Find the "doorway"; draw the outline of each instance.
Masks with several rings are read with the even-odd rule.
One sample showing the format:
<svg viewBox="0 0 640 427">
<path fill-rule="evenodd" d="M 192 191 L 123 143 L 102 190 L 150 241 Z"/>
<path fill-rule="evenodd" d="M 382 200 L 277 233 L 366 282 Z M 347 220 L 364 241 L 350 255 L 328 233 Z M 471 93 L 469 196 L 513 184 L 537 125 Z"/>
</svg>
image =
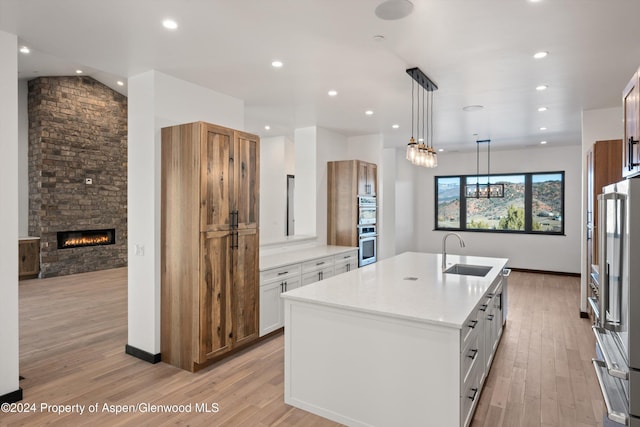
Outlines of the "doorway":
<svg viewBox="0 0 640 427">
<path fill-rule="evenodd" d="M 295 221 L 294 216 L 294 199 L 295 179 L 294 175 L 287 175 L 287 193 L 286 216 L 286 236 L 290 236 L 295 234 L 295 229 L 294 225 Z"/>
</svg>

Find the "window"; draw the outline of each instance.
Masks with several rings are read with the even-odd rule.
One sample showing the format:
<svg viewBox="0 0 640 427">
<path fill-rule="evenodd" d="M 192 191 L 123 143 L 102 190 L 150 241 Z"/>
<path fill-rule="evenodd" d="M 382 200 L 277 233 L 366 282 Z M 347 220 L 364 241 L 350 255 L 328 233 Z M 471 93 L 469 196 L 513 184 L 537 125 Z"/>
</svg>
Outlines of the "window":
<svg viewBox="0 0 640 427">
<path fill-rule="evenodd" d="M 452 230 L 548 234 L 564 234 L 564 172 L 545 172 L 543 173 L 529 173 L 480 176 L 473 175 L 451 176 L 437 176 L 435 180 L 436 190 L 436 213 L 435 230 Z M 477 194 L 479 189 L 489 190 L 492 194 L 503 187 L 503 197 L 478 198 L 464 196 Z"/>
</svg>

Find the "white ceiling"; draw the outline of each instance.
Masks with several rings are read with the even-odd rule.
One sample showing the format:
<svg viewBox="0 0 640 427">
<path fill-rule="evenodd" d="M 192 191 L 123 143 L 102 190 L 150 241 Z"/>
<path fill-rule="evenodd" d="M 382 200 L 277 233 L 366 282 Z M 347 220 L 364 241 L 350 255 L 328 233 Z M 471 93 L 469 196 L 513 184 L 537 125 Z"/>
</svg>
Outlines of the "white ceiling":
<svg viewBox="0 0 640 427">
<path fill-rule="evenodd" d="M 113 82 L 153 69 L 244 100 L 246 130 L 263 136 L 292 135 L 295 128 L 318 125 L 348 136 L 383 133 L 386 146 L 404 146 L 411 135 L 411 79 L 404 70 L 418 66 L 440 87 L 434 94 L 434 146 L 448 151 L 475 148 L 475 139 L 492 139 L 492 148 L 538 145 L 543 138 L 550 145 L 580 144 L 581 110 L 621 106 L 621 91 L 640 62 L 640 0 L 413 0 L 413 14 L 398 20 L 380 20 L 373 11 L 383 0 L 0 0 L 0 29 L 17 35 L 20 43 L 31 47 L 32 53 L 19 56 L 19 78 L 74 74 L 77 68 L 126 94 Z M 160 23 L 169 16 L 179 24 L 178 30 L 168 31 Z M 463 106 L 481 104 L 484 110 L 471 113 L 462 111 Z M 547 58 L 535 61 L 531 55 L 541 50 L 550 52 Z M 275 58 L 285 63 L 279 70 L 270 65 Z M 534 90 L 540 83 L 550 86 L 545 92 Z M 326 95 L 331 88 L 340 92 L 336 98 Z M 538 113 L 539 106 L 547 106 L 549 111 Z M 363 113 L 368 109 L 375 111 L 371 117 Z M 378 35 L 385 36 L 381 42 L 373 39 Z"/>
</svg>

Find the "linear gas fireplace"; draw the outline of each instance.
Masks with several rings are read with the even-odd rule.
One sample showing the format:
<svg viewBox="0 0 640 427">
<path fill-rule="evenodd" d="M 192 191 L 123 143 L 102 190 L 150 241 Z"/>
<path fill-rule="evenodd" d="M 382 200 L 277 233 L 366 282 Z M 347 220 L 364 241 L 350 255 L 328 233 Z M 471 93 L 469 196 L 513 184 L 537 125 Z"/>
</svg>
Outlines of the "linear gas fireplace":
<svg viewBox="0 0 640 427">
<path fill-rule="evenodd" d="M 116 243 L 116 233 L 114 228 L 109 229 L 93 230 L 68 231 L 57 232 L 57 245 L 58 249 L 62 249 L 71 248 L 91 246 L 111 245 Z"/>
</svg>

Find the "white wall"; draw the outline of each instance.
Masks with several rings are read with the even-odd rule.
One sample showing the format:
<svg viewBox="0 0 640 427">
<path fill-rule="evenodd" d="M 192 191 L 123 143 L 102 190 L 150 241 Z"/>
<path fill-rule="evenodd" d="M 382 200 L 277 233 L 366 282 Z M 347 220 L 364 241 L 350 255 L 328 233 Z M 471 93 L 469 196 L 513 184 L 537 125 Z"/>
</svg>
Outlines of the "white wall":
<svg viewBox="0 0 640 427">
<path fill-rule="evenodd" d="M 448 249 L 452 253 L 509 258 L 509 267 L 572 273 L 580 273 L 580 264 L 581 224 L 580 220 L 581 200 L 581 149 L 579 145 L 552 148 L 548 146 L 505 151 L 491 150 L 491 173 L 502 173 L 548 171 L 565 171 L 565 236 L 509 234 L 474 232 L 460 232 L 466 243 L 466 248 L 462 249 L 452 244 Z M 476 173 L 476 153 L 446 153 L 439 155 L 439 166 L 433 170 L 410 165 L 408 161 L 399 162 L 401 168 L 415 168 L 414 198 L 418 202 L 413 232 L 417 235 L 416 250 L 424 252 L 441 252 L 442 238 L 446 232 L 433 230 L 435 221 L 434 176 L 439 175 L 472 174 Z"/>
<path fill-rule="evenodd" d="M 397 150 L 395 163 L 396 167 L 395 186 L 395 249 L 397 254 L 409 251 L 415 251 L 417 246 L 417 237 L 415 233 L 415 229 L 417 222 L 417 203 L 414 196 L 417 192 L 418 183 L 416 181 L 418 167 L 413 166 L 406 160 L 404 150 Z"/>
<path fill-rule="evenodd" d="M 29 195 L 28 157 L 29 140 L 28 139 L 28 83 L 26 79 L 20 79 L 18 82 L 18 176 L 19 189 L 18 190 L 19 198 L 18 202 L 19 222 L 19 236 L 28 236 Z"/>
<path fill-rule="evenodd" d="M 244 102 L 155 71 L 150 71 L 130 78 L 128 84 L 128 237 L 129 244 L 128 273 L 128 345 L 155 355 L 160 352 L 160 154 L 161 139 L 160 129 L 167 126 L 197 121 L 204 121 L 240 130 L 244 129 Z M 144 255 L 136 256 L 135 246 L 144 247 Z"/>
<path fill-rule="evenodd" d="M 260 240 L 261 244 L 265 244 L 283 239 L 286 232 L 287 170 L 286 165 L 286 139 L 283 135 L 279 137 L 262 138 L 260 144 Z"/>
<path fill-rule="evenodd" d="M 316 184 L 317 180 L 316 171 L 316 128 L 314 127 L 295 129 L 294 135 L 295 153 L 294 152 L 296 175 L 294 201 L 295 235 L 303 235 L 316 236 Z"/>
<path fill-rule="evenodd" d="M 613 108 L 588 110 L 582 112 L 582 181 L 581 222 L 582 226 L 581 231 L 581 272 L 583 273 L 581 277 L 581 288 L 580 309 L 583 313 L 587 311 L 587 278 L 590 273 L 590 266 L 586 266 L 586 212 L 587 208 L 586 191 L 587 166 L 586 161 L 586 154 L 596 141 L 607 140 L 623 139 L 624 135 L 623 111 L 622 107 L 617 107 Z"/>
<path fill-rule="evenodd" d="M 328 184 L 327 162 L 339 160 L 343 160 L 347 158 L 348 141 L 346 137 L 330 130 L 318 127 L 317 130 L 317 157 L 316 170 L 317 174 L 316 189 L 316 203 L 317 211 L 316 226 L 318 241 L 321 244 L 326 244 L 327 240 L 327 182 Z"/>
<path fill-rule="evenodd" d="M 378 250 L 377 257 L 381 260 L 393 256 L 397 253 L 396 214 L 397 201 L 396 192 L 396 159 L 398 151 L 392 148 L 386 148 L 382 150 L 382 158 L 379 167 L 383 172 L 381 177 L 378 177 L 378 186 L 381 187 L 381 194 L 385 195 L 379 199 L 380 210 L 382 214 L 379 221 L 380 223 L 378 230 L 379 235 L 378 240 Z"/>
<path fill-rule="evenodd" d="M 19 346 L 18 301 L 18 190 L 19 169 L 18 164 L 18 89 L 17 81 L 18 65 L 17 51 L 18 47 L 17 36 L 0 31 L 0 149 L 2 153 L 0 157 L 0 199 L 2 203 L 0 216 L 0 277 L 0 396 L 19 391 Z"/>
</svg>

